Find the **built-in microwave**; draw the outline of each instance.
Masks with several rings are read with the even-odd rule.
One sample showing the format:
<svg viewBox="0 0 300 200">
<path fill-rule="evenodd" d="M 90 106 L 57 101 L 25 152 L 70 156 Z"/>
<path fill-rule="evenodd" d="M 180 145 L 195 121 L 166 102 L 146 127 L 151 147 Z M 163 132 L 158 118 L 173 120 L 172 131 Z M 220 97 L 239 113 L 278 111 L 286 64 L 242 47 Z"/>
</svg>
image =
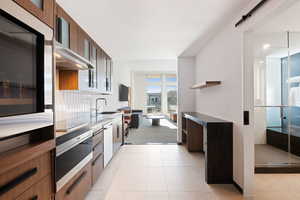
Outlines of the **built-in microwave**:
<svg viewBox="0 0 300 200">
<path fill-rule="evenodd" d="M 53 45 L 52 41 L 53 37 L 53 30 L 45 24 L 33 16 L 14 2 L 5 0 L 0 2 L 0 95 L 0 139 L 6 138 L 32 130 L 48 126 L 53 124 Z"/>
</svg>

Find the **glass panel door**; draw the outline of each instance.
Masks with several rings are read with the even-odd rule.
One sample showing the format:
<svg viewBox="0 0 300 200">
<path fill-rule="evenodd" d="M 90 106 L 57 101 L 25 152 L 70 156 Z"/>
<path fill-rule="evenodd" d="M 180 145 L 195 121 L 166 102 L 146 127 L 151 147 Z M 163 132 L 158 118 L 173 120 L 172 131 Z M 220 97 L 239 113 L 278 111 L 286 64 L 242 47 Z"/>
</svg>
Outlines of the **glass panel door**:
<svg viewBox="0 0 300 200">
<path fill-rule="evenodd" d="M 289 120 L 289 99 L 289 92 L 287 83 L 289 67 L 289 36 L 287 32 L 271 33 L 261 32 L 263 33 L 257 33 L 252 36 L 253 61 L 254 83 L 254 101 L 255 105 L 254 112 L 255 149 L 255 161 L 256 167 L 277 166 L 283 166 L 291 163 L 290 148 L 290 133 L 288 123 L 285 122 Z"/>
<path fill-rule="evenodd" d="M 289 149 L 290 155 L 289 160 L 289 164 L 300 164 L 300 33 L 294 32 L 288 32 L 289 50 L 289 55 L 288 59 L 285 59 L 284 67 L 283 72 L 284 77 L 283 81 L 284 88 L 284 92 L 287 93 L 287 97 L 285 97 L 285 101 L 287 101 L 288 105 L 284 112 L 285 116 L 283 120 L 283 126 L 288 130 L 289 134 Z"/>
</svg>

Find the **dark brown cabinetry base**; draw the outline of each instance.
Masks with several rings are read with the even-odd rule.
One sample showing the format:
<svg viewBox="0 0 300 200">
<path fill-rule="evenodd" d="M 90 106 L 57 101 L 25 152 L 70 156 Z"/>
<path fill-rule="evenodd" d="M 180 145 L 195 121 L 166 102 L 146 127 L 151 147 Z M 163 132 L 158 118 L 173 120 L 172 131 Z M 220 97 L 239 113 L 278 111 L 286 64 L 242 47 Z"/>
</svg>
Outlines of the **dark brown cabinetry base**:
<svg viewBox="0 0 300 200">
<path fill-rule="evenodd" d="M 233 123 L 198 113 L 190 112 L 183 112 L 182 115 L 182 133 L 183 143 L 185 143 L 189 151 L 195 151 L 204 152 L 205 154 L 206 182 L 209 184 L 233 184 Z"/>
<path fill-rule="evenodd" d="M 189 119 L 185 120 L 186 125 L 186 129 L 183 129 L 184 143 L 186 143 L 186 144 L 188 151 L 193 152 L 203 152 L 203 129 L 202 125 L 200 125 L 191 120 L 187 120 Z"/>
</svg>

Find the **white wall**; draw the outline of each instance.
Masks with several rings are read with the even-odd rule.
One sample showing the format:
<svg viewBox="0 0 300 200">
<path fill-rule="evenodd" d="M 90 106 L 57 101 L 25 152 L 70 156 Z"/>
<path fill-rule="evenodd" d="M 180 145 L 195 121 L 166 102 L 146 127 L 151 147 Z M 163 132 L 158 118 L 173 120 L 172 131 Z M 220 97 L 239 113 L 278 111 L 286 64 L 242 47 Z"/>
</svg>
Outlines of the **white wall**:
<svg viewBox="0 0 300 200">
<path fill-rule="evenodd" d="M 146 85 L 145 74 L 143 73 L 132 73 L 133 78 L 132 83 L 132 106 L 134 109 L 143 110 L 144 113 L 146 113 L 146 108 L 145 106 L 147 101 L 146 92 L 145 94 L 146 89 Z"/>
<path fill-rule="evenodd" d="M 230 24 L 216 37 L 207 45 L 202 50 L 196 57 L 196 82 L 199 83 L 208 80 L 221 80 L 223 85 L 196 91 L 196 108 L 197 112 L 203 113 L 234 122 L 233 150 L 234 166 L 233 170 L 234 174 L 234 180 L 241 186 L 243 186 L 243 170 L 244 166 L 243 159 L 243 140 L 241 131 L 243 124 L 243 72 L 242 66 L 243 48 L 242 50 L 243 35 Z"/>
<path fill-rule="evenodd" d="M 233 155 L 234 159 L 234 181 L 242 187 L 246 196 L 253 196 L 254 163 L 254 137 L 252 124 L 253 124 L 254 97 L 253 84 L 253 64 L 247 63 L 247 59 L 252 56 L 247 51 L 244 55 L 245 48 L 244 43 L 244 34 L 249 30 L 262 23 L 267 19 L 280 11 L 284 4 L 289 1 L 279 0 L 270 1 L 254 15 L 244 24 L 240 27 L 236 28 L 234 25 L 242 16 L 256 5 L 260 1 L 254 0 L 247 7 L 235 16 L 233 20 L 229 23 L 224 24 L 212 39 L 207 42 L 205 46 L 201 46 L 200 51 L 196 56 L 196 82 L 200 82 L 208 80 L 221 80 L 223 85 L 196 91 L 196 111 L 228 120 L 234 121 Z M 250 126 L 243 126 L 243 110 L 250 110 Z M 246 68 L 243 67 L 245 64 Z"/>
<path fill-rule="evenodd" d="M 182 57 L 178 59 L 178 70 L 177 74 L 178 80 L 178 134 L 178 142 L 182 142 L 182 129 L 181 125 L 182 115 L 181 117 L 182 112 L 189 111 L 195 111 L 195 90 L 189 88 L 195 84 L 195 57 Z"/>
<path fill-rule="evenodd" d="M 114 87 L 119 87 L 117 86 L 121 83 L 131 87 L 132 89 L 132 97 L 133 107 L 136 109 L 145 109 L 140 107 L 141 103 L 133 103 L 140 101 L 140 100 L 145 97 L 140 98 L 137 94 L 136 98 L 134 95 L 134 89 L 135 91 L 134 85 L 134 81 L 133 77 L 135 73 L 161 73 L 167 73 L 165 72 L 176 73 L 177 71 L 177 60 L 175 59 L 173 60 L 134 60 L 130 61 L 126 60 L 118 60 L 114 61 L 114 74 L 116 70 L 118 75 L 119 76 L 113 77 L 115 78 L 114 82 L 115 86 Z M 116 88 L 116 94 L 113 94 L 112 98 L 112 102 L 114 102 L 114 105 L 120 105 L 120 102 L 118 102 L 118 89 Z M 140 91 L 141 87 L 140 87 L 136 90 Z"/>
</svg>

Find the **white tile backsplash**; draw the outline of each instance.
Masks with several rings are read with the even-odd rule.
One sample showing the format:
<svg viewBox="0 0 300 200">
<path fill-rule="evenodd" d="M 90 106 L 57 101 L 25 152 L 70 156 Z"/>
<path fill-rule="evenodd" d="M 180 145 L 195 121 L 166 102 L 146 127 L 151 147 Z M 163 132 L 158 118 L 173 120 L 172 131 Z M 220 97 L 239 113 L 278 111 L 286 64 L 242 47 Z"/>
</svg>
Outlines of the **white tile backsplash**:
<svg viewBox="0 0 300 200">
<path fill-rule="evenodd" d="M 87 123 L 89 122 L 91 106 L 91 99 L 92 101 L 91 95 L 83 94 L 83 93 L 79 91 L 75 91 L 59 90 L 61 91 L 56 91 L 56 117 L 57 125 L 57 129 L 73 128 L 71 127 L 77 124 Z"/>
<path fill-rule="evenodd" d="M 114 111 L 121 107 L 128 106 L 128 102 L 118 102 L 118 94 L 106 95 L 98 95 L 80 91 L 76 90 L 56 90 L 56 113 L 55 111 L 56 118 L 56 125 L 57 129 L 61 129 L 72 128 L 76 125 L 78 125 L 89 122 L 90 116 L 95 114 L 96 104 L 96 99 L 100 97 L 107 99 L 107 105 L 105 105 L 104 101 L 99 101 L 99 105 L 98 109 L 100 109 L 99 112 L 108 111 Z"/>
</svg>

